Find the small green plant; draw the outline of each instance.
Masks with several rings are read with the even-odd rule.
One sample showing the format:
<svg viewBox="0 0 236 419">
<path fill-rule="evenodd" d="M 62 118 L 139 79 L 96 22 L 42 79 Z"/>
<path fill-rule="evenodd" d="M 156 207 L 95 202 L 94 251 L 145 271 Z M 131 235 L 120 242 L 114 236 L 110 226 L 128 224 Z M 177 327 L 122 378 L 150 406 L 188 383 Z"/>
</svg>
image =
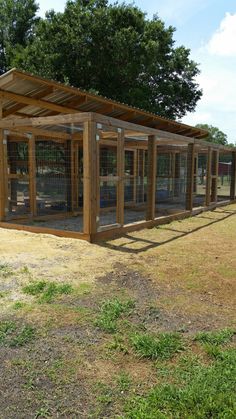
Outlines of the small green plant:
<svg viewBox="0 0 236 419">
<path fill-rule="evenodd" d="M 40 418 L 47 418 L 51 416 L 50 413 L 49 409 L 46 407 L 41 407 L 41 408 L 37 410 L 34 417 L 35 419 Z"/>
<path fill-rule="evenodd" d="M 122 392 L 129 390 L 131 383 L 131 379 L 129 375 L 125 372 L 121 372 L 117 378 L 117 382 L 119 390 Z"/>
<path fill-rule="evenodd" d="M 129 353 L 129 351 L 124 339 L 120 336 L 115 335 L 114 338 L 113 342 L 112 342 L 108 345 L 108 349 L 113 350 L 120 352 L 124 352 L 122 353 L 127 354 Z"/>
<path fill-rule="evenodd" d="M 235 331 L 231 329 L 227 328 L 219 331 L 203 332 L 199 332 L 195 337 L 195 341 L 197 341 L 201 343 L 215 345 L 223 345 L 229 343 L 235 333 Z"/>
<path fill-rule="evenodd" d="M 25 303 L 23 302 L 17 301 L 19 302 L 15 302 L 12 307 L 14 310 L 19 310 L 25 306 Z"/>
<path fill-rule="evenodd" d="M 19 328 L 17 326 L 15 322 L 10 321 L 0 322 L 0 344 L 5 345 L 11 347 L 16 347 L 23 346 L 33 340 L 35 336 L 35 332 L 34 328 L 28 325 L 24 325 L 23 327 Z"/>
<path fill-rule="evenodd" d="M 42 293 L 47 286 L 47 282 L 45 281 L 38 281 L 36 282 L 30 283 L 30 284 L 23 287 L 23 292 L 26 294 L 33 295 L 31 296 L 36 296 Z"/>
<path fill-rule="evenodd" d="M 34 296 L 38 296 L 38 302 L 41 303 L 51 303 L 53 299 L 57 296 L 65 294 L 70 294 L 72 291 L 72 286 L 69 284 L 58 284 L 54 282 L 38 281 L 36 281 L 24 287 L 23 288 L 23 292 L 30 295 Z"/>
<path fill-rule="evenodd" d="M 104 301 L 101 307 L 100 314 L 98 318 L 95 323 L 99 328 L 109 333 L 113 333 L 116 331 L 117 327 L 117 321 L 119 317 L 124 314 L 129 315 L 134 307 L 135 305 L 134 301 L 133 300 L 129 300 L 125 302 L 121 302 L 119 299 L 115 298 L 113 299 Z"/>
<path fill-rule="evenodd" d="M 175 353 L 179 352 L 184 349 L 183 343 L 180 334 L 176 333 L 161 333 L 157 335 L 146 334 L 142 333 L 135 333 L 131 338 L 131 343 L 134 349 L 140 356 L 145 358 L 156 359 L 160 358 L 165 359 L 171 358 Z"/>
</svg>

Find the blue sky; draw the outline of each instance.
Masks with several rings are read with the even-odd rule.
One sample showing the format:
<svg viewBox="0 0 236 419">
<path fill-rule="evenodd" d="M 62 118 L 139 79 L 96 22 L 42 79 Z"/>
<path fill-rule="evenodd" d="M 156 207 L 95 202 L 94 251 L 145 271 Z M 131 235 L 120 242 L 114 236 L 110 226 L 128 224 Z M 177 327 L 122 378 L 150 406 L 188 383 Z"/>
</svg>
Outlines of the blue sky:
<svg viewBox="0 0 236 419">
<path fill-rule="evenodd" d="M 176 29 L 174 37 L 176 41 L 176 45 L 183 45 L 191 49 L 191 57 L 200 64 L 201 74 L 198 78 L 198 82 L 203 90 L 203 96 L 201 100 L 198 104 L 195 112 L 190 114 L 183 118 L 183 122 L 194 125 L 198 123 L 207 123 L 218 127 L 228 135 L 228 141 L 236 143 L 236 50 L 236 0 L 152 0 L 148 1 L 140 0 L 135 0 L 133 3 L 147 13 L 149 18 L 156 14 L 168 25 L 173 25 Z M 53 9 L 57 11 L 62 11 L 66 2 L 62 0 L 38 0 L 40 7 L 40 14 L 43 16 L 46 10 Z M 125 3 L 132 3 L 129 0 Z"/>
</svg>

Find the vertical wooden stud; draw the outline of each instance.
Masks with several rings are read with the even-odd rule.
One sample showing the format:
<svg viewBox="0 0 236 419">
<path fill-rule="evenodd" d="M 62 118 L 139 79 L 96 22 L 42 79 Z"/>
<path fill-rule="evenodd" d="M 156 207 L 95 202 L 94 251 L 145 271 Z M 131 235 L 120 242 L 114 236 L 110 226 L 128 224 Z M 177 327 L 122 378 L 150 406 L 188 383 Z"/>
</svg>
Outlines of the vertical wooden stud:
<svg viewBox="0 0 236 419">
<path fill-rule="evenodd" d="M 125 165 L 124 156 L 124 132 L 123 128 L 118 130 L 117 149 L 117 172 L 118 176 L 117 193 L 117 223 L 121 225 L 122 227 L 124 224 L 124 163 Z"/>
<path fill-rule="evenodd" d="M 230 198 L 231 200 L 235 200 L 236 196 L 236 151 L 233 151 L 232 154 L 232 160 L 231 173 L 231 177 L 230 194 Z"/>
<path fill-rule="evenodd" d="M 156 143 L 156 137 L 153 135 L 149 136 L 148 137 L 148 175 L 147 196 L 147 207 L 146 220 L 151 220 L 155 219 L 155 207 L 156 187 L 156 169 L 157 165 L 156 161 L 157 155 L 156 148 L 157 150 Z"/>
<path fill-rule="evenodd" d="M 193 197 L 194 177 L 194 154 L 195 148 L 194 144 L 188 144 L 187 157 L 187 180 L 186 199 L 186 210 L 187 210 L 191 211 L 193 207 Z"/>
<path fill-rule="evenodd" d="M 3 138 L 4 138 L 3 131 L 4 130 L 0 129 L 0 221 L 4 220 L 5 216 L 5 184 L 4 180 L 5 176 L 4 169 L 4 157 Z"/>
<path fill-rule="evenodd" d="M 98 204 L 97 188 L 98 180 L 98 175 L 97 177 L 98 169 L 97 167 L 98 163 L 97 154 L 96 133 L 96 123 L 89 120 L 84 123 L 83 146 L 83 189 L 84 187 L 83 196 L 83 229 L 84 233 L 91 236 L 96 234 L 97 230 L 97 224 L 98 216 L 97 212 Z"/>
<path fill-rule="evenodd" d="M 212 180 L 211 180 L 212 162 L 212 148 L 208 146 L 207 163 L 206 181 L 206 206 L 209 206 L 211 202 L 211 184 Z"/>
<path fill-rule="evenodd" d="M 211 202 L 217 202 L 217 195 L 218 175 L 219 157 L 219 150 L 213 150 L 212 153 L 211 172 L 211 178 L 212 176 L 211 185 Z"/>
<path fill-rule="evenodd" d="M 34 135 L 29 134 L 28 137 L 28 155 L 29 175 L 29 189 L 30 207 L 30 211 L 32 216 L 36 216 L 37 214 L 36 192 L 36 166 L 35 145 L 35 139 Z"/>
</svg>

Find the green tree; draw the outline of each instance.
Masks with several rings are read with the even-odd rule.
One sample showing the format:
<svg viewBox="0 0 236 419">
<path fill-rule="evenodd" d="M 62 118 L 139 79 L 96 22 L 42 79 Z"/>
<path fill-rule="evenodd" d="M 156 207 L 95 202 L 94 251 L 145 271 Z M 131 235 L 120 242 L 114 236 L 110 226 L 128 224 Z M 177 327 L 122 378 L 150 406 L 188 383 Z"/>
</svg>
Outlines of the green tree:
<svg viewBox="0 0 236 419">
<path fill-rule="evenodd" d="M 34 25 L 38 20 L 36 14 L 38 7 L 34 0 L 0 0 L 0 75 L 8 70 L 9 70 L 13 63 L 16 56 L 22 54 L 23 50 L 28 44 L 32 36 Z"/>
<path fill-rule="evenodd" d="M 176 48 L 173 41 L 174 28 L 170 26 L 166 28 L 163 22 L 156 16 L 149 21 L 141 10 L 131 5 L 120 4 L 109 5 L 107 0 L 77 0 L 68 2 L 63 13 L 48 12 L 45 19 L 39 20 L 34 38 L 21 53 L 16 55 L 13 62 L 15 66 L 34 73 L 92 91 L 116 100 L 171 118 L 180 118 L 188 112 L 193 111 L 202 93 L 194 78 L 199 71 L 196 63 L 189 58 L 190 51 L 183 46 Z"/>
<path fill-rule="evenodd" d="M 205 138 L 205 140 L 213 143 L 225 145 L 228 145 L 227 135 L 218 128 L 211 125 L 205 124 L 197 124 L 196 127 L 204 129 L 208 131 L 208 137 Z"/>
</svg>

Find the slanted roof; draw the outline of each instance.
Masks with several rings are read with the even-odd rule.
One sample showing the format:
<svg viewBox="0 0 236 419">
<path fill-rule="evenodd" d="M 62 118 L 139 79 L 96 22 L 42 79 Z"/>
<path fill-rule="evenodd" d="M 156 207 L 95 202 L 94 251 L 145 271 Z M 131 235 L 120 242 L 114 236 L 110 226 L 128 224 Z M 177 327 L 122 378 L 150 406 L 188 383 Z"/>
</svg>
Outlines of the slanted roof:
<svg viewBox="0 0 236 419">
<path fill-rule="evenodd" d="M 83 90 L 39 77 L 15 69 L 13 69 L 0 76 L 0 96 L 3 106 L 3 118 L 12 116 L 25 117 L 38 117 L 69 113 L 88 112 L 93 112 L 136 124 L 145 126 L 194 138 L 204 138 L 208 135 L 207 131 L 165 118 L 137 108 L 132 107 L 98 95 L 92 94 Z"/>
</svg>

